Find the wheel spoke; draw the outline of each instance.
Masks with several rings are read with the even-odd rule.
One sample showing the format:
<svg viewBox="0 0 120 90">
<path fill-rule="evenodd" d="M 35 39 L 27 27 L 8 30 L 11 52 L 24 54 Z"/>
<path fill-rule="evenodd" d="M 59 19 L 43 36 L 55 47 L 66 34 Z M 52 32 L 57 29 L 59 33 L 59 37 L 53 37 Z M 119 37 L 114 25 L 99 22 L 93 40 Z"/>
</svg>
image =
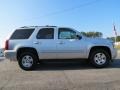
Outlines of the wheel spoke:
<svg viewBox="0 0 120 90">
<path fill-rule="evenodd" d="M 94 57 L 94 59 L 95 63 L 99 65 L 103 65 L 106 61 L 106 57 L 104 53 L 97 53 Z"/>
<path fill-rule="evenodd" d="M 31 56 L 27 55 L 25 56 L 24 56 L 22 60 L 22 64 L 23 66 L 28 68 L 32 66 L 33 62 L 33 58 Z"/>
</svg>

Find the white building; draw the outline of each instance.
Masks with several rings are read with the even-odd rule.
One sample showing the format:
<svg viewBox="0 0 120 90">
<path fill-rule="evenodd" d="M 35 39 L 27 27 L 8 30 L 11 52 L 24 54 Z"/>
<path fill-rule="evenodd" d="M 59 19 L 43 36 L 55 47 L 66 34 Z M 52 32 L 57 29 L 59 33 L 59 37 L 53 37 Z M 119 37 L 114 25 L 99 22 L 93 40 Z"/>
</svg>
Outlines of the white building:
<svg viewBox="0 0 120 90">
<path fill-rule="evenodd" d="M 115 42 L 115 45 L 120 45 L 120 42 Z"/>
</svg>

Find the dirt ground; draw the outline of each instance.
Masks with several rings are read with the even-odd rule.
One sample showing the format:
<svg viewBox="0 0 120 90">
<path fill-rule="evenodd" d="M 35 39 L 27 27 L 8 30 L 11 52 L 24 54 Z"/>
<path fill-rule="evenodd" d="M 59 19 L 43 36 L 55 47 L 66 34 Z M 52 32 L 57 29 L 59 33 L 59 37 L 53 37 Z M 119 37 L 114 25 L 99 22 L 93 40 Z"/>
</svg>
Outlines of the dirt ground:
<svg viewBox="0 0 120 90">
<path fill-rule="evenodd" d="M 83 61 L 71 61 L 67 62 L 63 60 L 64 61 L 58 62 L 43 62 L 43 64 L 38 65 L 37 69 L 33 71 L 24 71 L 20 69 L 17 63 L 18 62 L 11 62 L 8 60 L 4 60 L 0 61 L 0 90 L 120 90 L 120 57 L 118 53 L 118 56 L 116 60 L 114 60 L 113 64 L 112 62 L 108 68 L 97 69 L 90 66 L 85 62 Z"/>
</svg>

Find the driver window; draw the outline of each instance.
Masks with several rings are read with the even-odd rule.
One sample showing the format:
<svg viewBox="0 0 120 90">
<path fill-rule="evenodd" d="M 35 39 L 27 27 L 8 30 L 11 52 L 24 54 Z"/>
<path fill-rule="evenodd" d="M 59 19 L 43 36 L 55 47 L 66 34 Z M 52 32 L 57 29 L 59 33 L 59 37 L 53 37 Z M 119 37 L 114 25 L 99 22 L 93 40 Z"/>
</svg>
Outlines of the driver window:
<svg viewBox="0 0 120 90">
<path fill-rule="evenodd" d="M 76 39 L 76 32 L 68 28 L 59 28 L 58 39 Z"/>
</svg>

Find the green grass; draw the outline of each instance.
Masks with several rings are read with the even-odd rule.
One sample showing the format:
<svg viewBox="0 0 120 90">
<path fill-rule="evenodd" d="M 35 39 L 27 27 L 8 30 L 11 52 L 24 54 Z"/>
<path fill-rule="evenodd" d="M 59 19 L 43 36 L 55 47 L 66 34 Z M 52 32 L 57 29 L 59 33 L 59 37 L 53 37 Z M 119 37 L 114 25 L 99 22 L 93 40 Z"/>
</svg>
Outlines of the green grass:
<svg viewBox="0 0 120 90">
<path fill-rule="evenodd" d="M 120 50 L 120 45 L 117 45 L 114 47 Z"/>
</svg>

